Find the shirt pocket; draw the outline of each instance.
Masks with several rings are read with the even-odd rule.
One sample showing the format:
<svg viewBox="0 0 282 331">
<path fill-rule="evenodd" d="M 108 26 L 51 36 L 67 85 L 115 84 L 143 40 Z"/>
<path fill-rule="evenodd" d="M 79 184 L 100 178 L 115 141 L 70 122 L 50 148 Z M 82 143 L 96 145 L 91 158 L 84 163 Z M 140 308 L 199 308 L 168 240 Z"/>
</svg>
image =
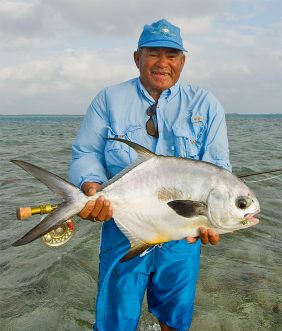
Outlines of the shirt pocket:
<svg viewBox="0 0 282 331">
<path fill-rule="evenodd" d="M 118 173 L 125 168 L 135 160 L 137 156 L 136 152 L 126 144 L 121 142 L 112 140 L 107 140 L 105 148 L 105 159 L 109 176 L 112 177 Z M 127 140 L 132 141 L 140 141 L 140 137 L 142 130 L 141 125 L 131 125 L 124 128 L 116 128 L 112 126 L 108 126 L 107 138 L 118 138 Z"/>
<path fill-rule="evenodd" d="M 173 128 L 174 140 L 174 144 L 175 156 L 178 157 L 190 158 L 194 159 L 198 159 L 199 150 L 198 149 L 195 143 L 195 138 L 188 128 L 188 126 L 182 127 L 184 126 L 180 127 L 175 127 Z"/>
<path fill-rule="evenodd" d="M 179 157 L 183 157 L 195 159 L 201 159 L 201 150 L 203 150 L 203 145 L 205 136 L 206 128 L 206 122 L 203 120 L 198 120 L 191 118 L 188 122 L 173 126 L 174 141 L 175 147 L 175 156 Z"/>
</svg>

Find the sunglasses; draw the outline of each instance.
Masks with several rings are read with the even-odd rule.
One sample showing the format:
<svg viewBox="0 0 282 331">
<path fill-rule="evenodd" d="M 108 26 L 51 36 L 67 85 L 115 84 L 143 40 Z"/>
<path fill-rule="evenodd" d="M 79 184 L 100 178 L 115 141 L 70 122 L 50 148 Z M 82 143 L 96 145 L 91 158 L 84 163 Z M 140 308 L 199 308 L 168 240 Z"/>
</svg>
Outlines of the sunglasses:
<svg viewBox="0 0 282 331">
<path fill-rule="evenodd" d="M 154 137 L 157 138 L 159 137 L 158 128 L 155 123 L 154 118 L 155 116 L 156 118 L 156 113 L 157 103 L 155 103 L 147 109 L 146 113 L 149 117 L 148 121 L 146 123 L 146 130 L 149 135 Z"/>
</svg>

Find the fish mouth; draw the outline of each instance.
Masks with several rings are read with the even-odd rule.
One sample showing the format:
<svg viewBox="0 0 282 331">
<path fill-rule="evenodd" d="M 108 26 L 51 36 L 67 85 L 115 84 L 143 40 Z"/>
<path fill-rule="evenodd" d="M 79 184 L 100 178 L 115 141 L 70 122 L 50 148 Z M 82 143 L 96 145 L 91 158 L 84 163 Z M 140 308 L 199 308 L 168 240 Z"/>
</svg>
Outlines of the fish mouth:
<svg viewBox="0 0 282 331">
<path fill-rule="evenodd" d="M 259 217 L 258 213 L 259 215 L 260 210 L 257 210 L 257 211 L 253 213 L 249 213 L 244 215 L 244 220 L 242 222 L 243 224 L 254 225 L 258 224 L 259 222 L 258 215 Z"/>
</svg>

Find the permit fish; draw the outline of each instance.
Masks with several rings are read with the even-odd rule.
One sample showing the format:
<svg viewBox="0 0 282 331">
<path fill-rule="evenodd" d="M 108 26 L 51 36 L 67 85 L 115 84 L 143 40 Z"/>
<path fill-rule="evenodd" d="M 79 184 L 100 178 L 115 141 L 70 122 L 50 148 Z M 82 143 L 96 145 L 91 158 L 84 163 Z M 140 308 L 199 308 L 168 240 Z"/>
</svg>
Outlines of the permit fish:
<svg viewBox="0 0 282 331">
<path fill-rule="evenodd" d="M 228 171 L 213 164 L 197 160 L 157 155 L 145 148 L 133 142 L 117 138 L 108 138 L 126 144 L 134 149 L 138 156 L 135 162 L 104 184 L 98 192 L 93 196 L 88 197 L 78 188 L 60 177 L 48 171 L 24 161 L 12 160 L 12 162 L 19 166 L 43 183 L 51 190 L 63 199 L 63 203 L 41 222 L 13 244 L 13 246 L 24 245 L 42 236 L 81 211 L 89 200 L 95 200 L 101 194 L 111 201 L 114 212 L 114 221 L 130 242 L 130 250 L 120 261 L 126 261 L 140 254 L 152 246 L 174 240 L 179 240 L 191 236 L 199 236 L 199 227 L 203 226 L 214 229 L 220 234 L 231 232 L 249 227 L 259 223 L 257 216 L 260 210 L 259 202 L 253 193 L 243 181 Z"/>
</svg>

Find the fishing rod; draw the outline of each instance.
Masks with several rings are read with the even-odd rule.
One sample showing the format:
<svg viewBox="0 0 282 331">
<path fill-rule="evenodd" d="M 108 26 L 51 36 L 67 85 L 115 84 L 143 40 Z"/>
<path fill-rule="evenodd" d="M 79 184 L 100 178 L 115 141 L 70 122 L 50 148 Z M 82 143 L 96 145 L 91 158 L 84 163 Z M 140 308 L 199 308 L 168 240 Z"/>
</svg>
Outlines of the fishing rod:
<svg viewBox="0 0 282 331">
<path fill-rule="evenodd" d="M 237 175 L 238 178 L 242 178 L 254 176 L 258 175 L 271 173 L 278 172 L 282 172 L 282 168 L 278 169 L 276 169 L 263 171 L 251 173 L 243 174 L 241 175 Z"/>
</svg>

